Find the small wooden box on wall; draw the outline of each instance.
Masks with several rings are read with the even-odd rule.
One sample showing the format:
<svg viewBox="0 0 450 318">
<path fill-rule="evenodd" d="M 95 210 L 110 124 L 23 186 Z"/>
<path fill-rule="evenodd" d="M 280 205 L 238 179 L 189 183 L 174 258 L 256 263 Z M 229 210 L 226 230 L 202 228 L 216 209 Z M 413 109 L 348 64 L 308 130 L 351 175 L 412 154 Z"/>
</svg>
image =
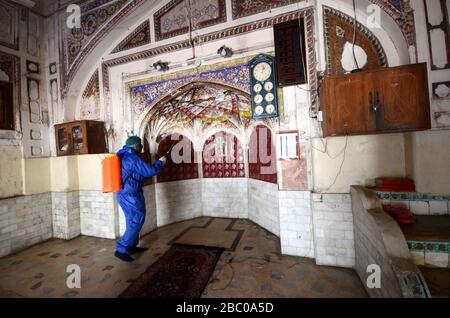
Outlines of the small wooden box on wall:
<svg viewBox="0 0 450 318">
<path fill-rule="evenodd" d="M 55 125 L 55 133 L 57 156 L 106 153 L 108 152 L 106 140 L 106 133 L 104 123 L 99 121 L 82 120 L 80 121 L 76 121 Z"/>
</svg>

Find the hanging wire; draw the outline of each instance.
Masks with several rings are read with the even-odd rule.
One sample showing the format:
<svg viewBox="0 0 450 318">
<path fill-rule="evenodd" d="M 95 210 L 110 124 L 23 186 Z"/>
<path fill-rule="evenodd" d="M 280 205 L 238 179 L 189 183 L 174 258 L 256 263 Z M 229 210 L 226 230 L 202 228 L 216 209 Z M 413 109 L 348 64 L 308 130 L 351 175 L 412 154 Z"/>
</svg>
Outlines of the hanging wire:
<svg viewBox="0 0 450 318">
<path fill-rule="evenodd" d="M 335 177 L 332 183 L 329 187 L 325 189 L 325 191 L 329 191 L 335 184 L 342 171 L 342 168 L 346 158 L 346 151 L 348 144 L 348 135 L 346 135 L 345 144 L 341 152 L 340 152 L 341 154 L 343 150 L 343 158 L 339 168 L 338 172 Z"/>
</svg>

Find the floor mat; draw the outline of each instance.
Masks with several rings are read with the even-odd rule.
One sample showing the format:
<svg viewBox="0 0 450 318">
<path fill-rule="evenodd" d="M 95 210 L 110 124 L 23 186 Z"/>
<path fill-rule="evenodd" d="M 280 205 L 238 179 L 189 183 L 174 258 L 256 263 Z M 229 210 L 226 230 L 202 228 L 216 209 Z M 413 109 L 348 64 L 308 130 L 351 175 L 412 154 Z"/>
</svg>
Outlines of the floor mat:
<svg viewBox="0 0 450 318">
<path fill-rule="evenodd" d="M 123 293 L 119 295 L 119 298 L 199 298 L 205 288 L 224 249 L 216 247 L 194 246 L 175 244 L 154 263 L 127 288 Z"/>
<path fill-rule="evenodd" d="M 242 231 L 232 229 L 236 220 L 226 219 L 211 219 L 211 221 L 202 226 L 193 226 L 188 228 L 179 235 L 173 240 L 173 243 L 197 246 L 197 245 L 204 246 L 221 247 L 227 250 L 234 251 L 242 236 Z"/>
</svg>

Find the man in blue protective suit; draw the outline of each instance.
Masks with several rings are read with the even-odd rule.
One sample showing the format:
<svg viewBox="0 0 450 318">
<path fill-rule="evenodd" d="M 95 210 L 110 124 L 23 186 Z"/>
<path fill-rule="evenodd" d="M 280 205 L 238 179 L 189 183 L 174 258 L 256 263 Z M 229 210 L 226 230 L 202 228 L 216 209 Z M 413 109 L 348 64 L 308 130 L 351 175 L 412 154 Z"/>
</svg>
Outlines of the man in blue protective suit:
<svg viewBox="0 0 450 318">
<path fill-rule="evenodd" d="M 140 137 L 132 136 L 126 140 L 126 145 L 116 153 L 121 159 L 121 169 L 123 189 L 117 193 L 118 201 L 125 215 L 126 225 L 126 230 L 122 238 L 118 241 L 115 256 L 124 261 L 131 263 L 134 259 L 129 255 L 147 250 L 147 248 L 137 247 L 139 240 L 139 233 L 144 223 L 146 214 L 145 201 L 143 193 L 143 182 L 145 178 L 154 176 L 161 172 L 167 157 L 164 156 L 157 160 L 153 165 L 140 158 L 139 154 L 143 148 Z"/>
</svg>

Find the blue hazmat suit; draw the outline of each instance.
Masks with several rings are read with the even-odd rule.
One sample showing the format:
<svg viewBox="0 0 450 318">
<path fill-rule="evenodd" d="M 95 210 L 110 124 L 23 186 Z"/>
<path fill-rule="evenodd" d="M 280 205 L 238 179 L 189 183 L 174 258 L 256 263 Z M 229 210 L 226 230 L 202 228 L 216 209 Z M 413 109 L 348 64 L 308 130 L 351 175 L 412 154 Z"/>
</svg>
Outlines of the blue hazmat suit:
<svg viewBox="0 0 450 318">
<path fill-rule="evenodd" d="M 117 251 L 123 254 L 127 253 L 138 245 L 139 239 L 139 233 L 144 223 L 146 212 L 145 201 L 143 193 L 143 182 L 145 178 L 154 176 L 162 171 L 164 164 L 158 159 L 153 165 L 141 159 L 137 153 L 131 147 L 125 146 L 116 153 L 121 159 L 121 174 L 123 189 L 117 192 L 118 201 L 125 215 L 126 225 L 126 230 L 123 236 L 117 243 Z"/>
</svg>

